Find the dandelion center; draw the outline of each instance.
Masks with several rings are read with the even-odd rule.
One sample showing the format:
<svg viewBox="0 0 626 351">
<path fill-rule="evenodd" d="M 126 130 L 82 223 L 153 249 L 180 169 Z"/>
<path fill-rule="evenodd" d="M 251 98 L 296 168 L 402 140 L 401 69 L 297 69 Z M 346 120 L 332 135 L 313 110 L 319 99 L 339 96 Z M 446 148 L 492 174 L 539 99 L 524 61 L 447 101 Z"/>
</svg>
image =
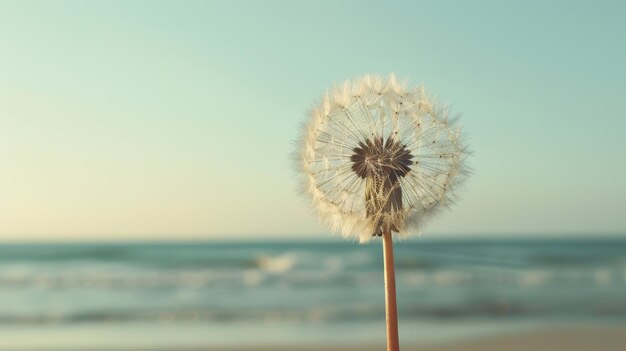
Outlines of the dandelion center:
<svg viewBox="0 0 626 351">
<path fill-rule="evenodd" d="M 407 150 L 405 145 L 401 144 L 391 137 L 384 141 L 382 137 L 378 137 L 359 142 L 359 146 L 354 148 L 351 158 L 352 163 L 352 169 L 360 178 L 375 177 L 388 177 L 392 181 L 404 176 L 410 171 L 410 167 L 413 163 L 412 159 L 413 155 Z"/>
</svg>

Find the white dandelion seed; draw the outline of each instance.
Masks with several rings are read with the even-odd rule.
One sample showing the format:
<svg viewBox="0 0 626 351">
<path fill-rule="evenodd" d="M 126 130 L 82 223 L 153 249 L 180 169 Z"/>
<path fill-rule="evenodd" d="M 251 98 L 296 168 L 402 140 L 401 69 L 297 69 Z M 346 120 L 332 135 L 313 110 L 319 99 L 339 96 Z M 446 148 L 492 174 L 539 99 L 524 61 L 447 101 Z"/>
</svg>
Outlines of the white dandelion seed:
<svg viewBox="0 0 626 351">
<path fill-rule="evenodd" d="M 449 115 L 449 107 L 441 105 L 421 87 L 414 89 L 401 83 L 391 74 L 387 80 L 375 75 L 366 75 L 360 79 L 345 83 L 326 93 L 310 112 L 310 118 L 301 139 L 297 160 L 301 172 L 303 187 L 323 221 L 346 237 L 356 238 L 363 243 L 386 232 L 396 232 L 401 237 L 420 231 L 426 221 L 441 209 L 450 206 L 456 198 L 456 189 L 467 173 L 464 164 L 466 150 L 461 139 L 461 129 Z"/>
</svg>

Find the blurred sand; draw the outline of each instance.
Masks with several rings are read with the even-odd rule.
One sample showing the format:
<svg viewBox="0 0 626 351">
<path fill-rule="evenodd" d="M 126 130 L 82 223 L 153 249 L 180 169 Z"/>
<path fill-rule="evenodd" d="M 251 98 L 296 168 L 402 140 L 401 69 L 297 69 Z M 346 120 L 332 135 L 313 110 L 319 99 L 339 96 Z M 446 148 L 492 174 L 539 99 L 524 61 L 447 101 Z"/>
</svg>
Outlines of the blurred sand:
<svg viewBox="0 0 626 351">
<path fill-rule="evenodd" d="M 486 339 L 467 341 L 445 345 L 429 346 L 401 345 L 401 350 L 406 351 L 538 351 L 557 351 L 561 350 L 574 351 L 626 351 L 626 326 L 612 327 L 599 327 L 555 329 L 511 335 L 503 335 Z M 314 347 L 306 346 L 295 348 L 286 348 L 264 347 L 255 348 L 254 351 L 268 350 L 279 351 L 315 351 L 319 350 L 330 351 L 384 351 L 386 345 L 382 344 L 377 346 L 367 345 L 348 347 Z"/>
<path fill-rule="evenodd" d="M 554 351 L 558 350 L 579 351 L 626 351 L 626 326 L 622 327 L 585 328 L 550 330 L 514 335 L 505 335 L 483 340 L 478 340 L 439 347 L 421 348 L 409 348 L 413 350 L 434 351 L 493 351 L 497 350 L 514 351 Z"/>
</svg>

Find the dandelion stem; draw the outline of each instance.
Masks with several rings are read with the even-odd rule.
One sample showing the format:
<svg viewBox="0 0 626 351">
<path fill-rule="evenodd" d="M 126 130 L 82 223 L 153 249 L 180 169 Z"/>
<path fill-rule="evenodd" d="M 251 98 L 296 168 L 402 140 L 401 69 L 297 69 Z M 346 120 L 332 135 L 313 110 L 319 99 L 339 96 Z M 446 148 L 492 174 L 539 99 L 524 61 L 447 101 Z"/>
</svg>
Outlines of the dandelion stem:
<svg viewBox="0 0 626 351">
<path fill-rule="evenodd" d="M 399 351 L 398 325 L 397 318 L 396 291 L 393 247 L 392 232 L 388 228 L 383 234 L 383 250 L 384 270 L 385 292 L 386 323 L 387 339 L 387 351 Z"/>
</svg>

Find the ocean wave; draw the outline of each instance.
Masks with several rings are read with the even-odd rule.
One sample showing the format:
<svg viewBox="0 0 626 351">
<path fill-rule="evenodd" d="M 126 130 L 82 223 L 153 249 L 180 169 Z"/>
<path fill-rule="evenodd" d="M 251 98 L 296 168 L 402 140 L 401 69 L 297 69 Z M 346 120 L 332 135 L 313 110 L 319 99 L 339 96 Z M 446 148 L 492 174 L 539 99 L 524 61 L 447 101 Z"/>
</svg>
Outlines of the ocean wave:
<svg viewBox="0 0 626 351">
<path fill-rule="evenodd" d="M 300 322 L 304 323 L 353 322 L 361 322 L 371 320 L 379 320 L 384 314 L 383 304 L 363 303 L 346 303 L 323 306 L 311 306 L 299 308 L 243 308 L 235 309 L 219 308 L 209 309 L 200 307 L 193 309 L 113 309 L 69 312 L 65 313 L 0 314 L 0 325 L 50 325 L 96 323 L 126 323 L 133 322 L 154 323 L 169 322 L 174 323 L 195 322 L 218 323 L 263 322 Z M 501 318 L 568 318 L 579 317 L 590 318 L 597 317 L 626 318 L 626 300 L 622 299 L 606 302 L 588 302 L 583 304 L 579 301 L 553 302 L 490 301 L 484 300 L 470 300 L 463 304 L 418 304 L 400 305 L 398 311 L 404 320 L 430 320 Z"/>
<path fill-rule="evenodd" d="M 337 243 L 234 244 L 217 245 L 120 245 L 112 247 L 84 246 L 0 246 L 0 326 L 19 324 L 162 322 L 182 322 L 193 321 L 211 323 L 250 321 L 262 323 L 276 321 L 323 323 L 331 321 L 357 321 L 384 318 L 382 256 L 379 245 L 360 246 Z M 403 319 L 483 319 L 536 317 L 540 319 L 557 318 L 626 318 L 626 244 L 596 245 L 589 253 L 578 243 L 569 242 L 556 244 L 507 242 L 497 243 L 440 243 L 436 244 L 403 242 L 396 252 L 399 313 Z"/>
<path fill-rule="evenodd" d="M 245 268 L 177 269 L 145 270 L 127 267 L 107 266 L 60 267 L 15 265 L 11 266 L 0 266 L 0 289 L 11 287 L 34 287 L 42 289 L 97 288 L 114 288 L 203 287 L 226 287 L 286 284 L 297 287 L 326 286 L 343 287 L 371 285 L 378 285 L 383 270 L 379 267 L 366 270 L 353 270 L 342 261 L 334 258 L 321 261 L 317 267 L 301 267 L 295 255 L 278 255 L 276 256 L 260 256 L 254 260 L 255 264 Z M 585 270 L 551 270 L 529 269 L 511 271 L 485 270 L 469 268 L 451 268 L 432 270 L 402 270 L 397 273 L 398 281 L 409 286 L 458 287 L 491 286 L 515 286 L 527 288 L 538 288 L 544 286 L 571 286 L 626 287 L 626 269 L 613 267 L 598 268 Z"/>
</svg>

